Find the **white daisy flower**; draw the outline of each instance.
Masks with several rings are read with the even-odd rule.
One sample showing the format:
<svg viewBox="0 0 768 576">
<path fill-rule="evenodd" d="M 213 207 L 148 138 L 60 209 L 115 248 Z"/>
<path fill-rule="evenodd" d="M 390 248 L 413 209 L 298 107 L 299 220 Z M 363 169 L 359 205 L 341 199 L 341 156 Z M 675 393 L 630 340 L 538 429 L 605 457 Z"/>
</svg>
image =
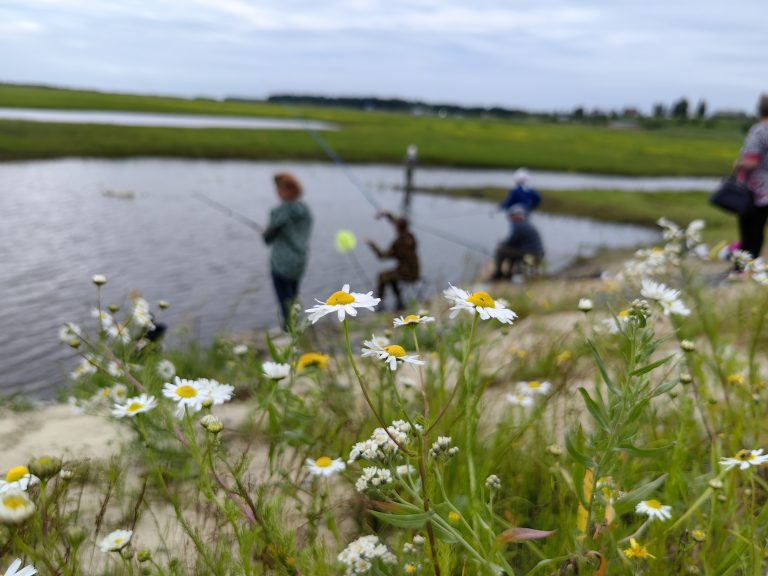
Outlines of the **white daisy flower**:
<svg viewBox="0 0 768 576">
<path fill-rule="evenodd" d="M 401 316 L 393 320 L 394 327 L 409 326 L 413 326 L 430 322 L 434 322 L 434 318 L 430 316 L 422 315 L 412 315 Z"/>
<path fill-rule="evenodd" d="M 67 322 L 60 328 L 59 333 L 59 340 L 64 343 L 69 343 L 73 341 L 79 341 L 81 336 L 82 332 L 79 326 L 71 322 Z"/>
<path fill-rule="evenodd" d="M 449 289 L 444 290 L 444 296 L 449 300 L 453 302 L 454 306 L 450 308 L 452 312 L 450 316 L 452 318 L 456 317 L 459 312 L 463 310 L 471 314 L 478 313 L 481 319 L 486 320 L 494 318 L 502 323 L 511 325 L 517 316 L 515 312 L 505 307 L 499 302 L 494 300 L 487 292 L 479 291 L 472 294 L 449 284 Z"/>
<path fill-rule="evenodd" d="M 128 545 L 130 542 L 133 532 L 132 530 L 115 530 L 100 541 L 98 545 L 102 552 L 119 551 Z"/>
<path fill-rule="evenodd" d="M 208 397 L 201 389 L 197 381 L 187 380 L 176 376 L 173 383 L 165 383 L 163 390 L 163 395 L 177 402 L 176 416 L 181 417 L 185 414 L 185 409 L 192 413 L 201 411 L 204 400 Z"/>
<path fill-rule="evenodd" d="M 80 360 L 80 362 L 70 374 L 71 379 L 77 380 L 86 376 L 91 375 L 97 372 L 97 367 L 94 363 L 90 356 L 86 356 Z"/>
<path fill-rule="evenodd" d="M 234 389 L 232 385 L 226 384 L 222 384 L 213 379 L 199 379 L 197 382 L 199 388 L 205 399 L 210 399 L 214 405 L 219 405 L 231 400 Z"/>
<path fill-rule="evenodd" d="M 134 305 L 132 316 L 133 323 L 143 328 L 152 329 L 155 327 L 151 316 L 149 303 L 144 298 L 136 298 L 133 303 Z"/>
<path fill-rule="evenodd" d="M 398 363 L 408 363 L 416 365 L 423 365 L 424 361 L 420 360 L 417 355 L 407 355 L 406 350 L 401 346 L 394 344 L 385 346 L 381 346 L 377 341 L 374 334 L 371 340 L 364 341 L 364 345 L 362 351 L 362 357 L 368 357 L 373 356 L 386 362 L 389 366 L 390 370 L 395 371 Z"/>
<path fill-rule="evenodd" d="M 174 364 L 168 360 L 162 360 L 155 366 L 156 373 L 164 380 L 170 380 L 176 376 L 176 370 Z"/>
<path fill-rule="evenodd" d="M 115 377 L 113 378 L 118 378 L 124 375 L 124 372 L 119 363 L 115 361 L 110 361 L 107 365 L 106 370 L 110 376 Z"/>
<path fill-rule="evenodd" d="M 244 344 L 238 344 L 233 347 L 232 351 L 234 355 L 240 356 L 246 354 L 248 351 L 248 346 Z"/>
<path fill-rule="evenodd" d="M 92 276 L 92 281 L 95 285 L 100 286 L 106 284 L 107 280 L 106 276 L 101 274 L 96 274 Z"/>
<path fill-rule="evenodd" d="M 339 321 L 344 321 L 346 313 L 353 317 L 357 315 L 357 308 L 362 308 L 373 311 L 375 306 L 380 302 L 380 298 L 374 298 L 371 291 L 365 294 L 350 292 L 349 284 L 345 284 L 340 291 L 334 292 L 325 302 L 315 299 L 319 303 L 306 311 L 309 315 L 309 320 L 314 324 L 322 317 L 328 314 L 337 313 Z"/>
<path fill-rule="evenodd" d="M 602 323 L 610 334 L 618 334 L 620 331 L 625 329 L 630 320 L 629 309 L 624 309 L 617 314 L 615 318 L 602 319 Z"/>
<path fill-rule="evenodd" d="M 516 384 L 516 392 L 519 394 L 535 395 L 537 394 L 544 395 L 548 394 L 551 388 L 551 384 L 547 381 L 531 380 L 533 381 L 521 381 Z"/>
<path fill-rule="evenodd" d="M 742 449 L 732 457 L 728 458 L 722 458 L 720 464 L 727 467 L 729 469 L 738 466 L 741 470 L 745 470 L 752 466 L 758 466 L 768 462 L 768 455 L 763 455 L 763 449 L 753 450 Z"/>
<path fill-rule="evenodd" d="M 679 298 L 680 291 L 669 288 L 663 284 L 646 279 L 642 279 L 641 296 L 657 302 L 662 308 L 663 313 L 668 316 L 672 314 L 683 316 L 688 316 L 691 312 L 682 302 Z"/>
<path fill-rule="evenodd" d="M 128 417 L 132 417 L 140 413 L 147 412 L 157 406 L 157 400 L 154 396 L 150 396 L 146 394 L 142 394 L 137 397 L 128 398 L 125 403 L 117 403 L 113 406 L 112 415 L 118 418 Z"/>
<path fill-rule="evenodd" d="M 310 473 L 315 476 L 331 476 L 345 469 L 345 465 L 341 458 L 332 459 L 327 456 L 322 456 L 314 460 L 310 458 L 306 458 L 306 465 Z"/>
<path fill-rule="evenodd" d="M 659 501 L 655 499 L 644 501 L 642 501 L 637 504 L 635 510 L 637 514 L 642 514 L 646 515 L 650 518 L 664 521 L 672 518 L 671 512 L 672 508 L 670 505 L 664 505 Z"/>
<path fill-rule="evenodd" d="M 20 524 L 32 516 L 36 509 L 35 505 L 24 491 L 17 488 L 10 488 L 0 493 L 0 524 Z"/>
<path fill-rule="evenodd" d="M 120 323 L 116 323 L 106 329 L 106 333 L 108 338 L 115 341 L 119 341 L 125 344 L 130 343 L 131 339 L 131 335 L 127 325 Z"/>
<path fill-rule="evenodd" d="M 10 489 L 15 489 L 25 491 L 31 486 L 38 484 L 39 480 L 36 476 L 31 474 L 27 466 L 21 465 L 12 468 L 8 471 L 4 479 L 0 480 L 0 493 Z"/>
<path fill-rule="evenodd" d="M 534 402 L 532 397 L 528 394 L 517 393 L 515 394 L 507 394 L 506 397 L 507 401 L 516 406 L 528 407 L 532 406 Z"/>
<path fill-rule="evenodd" d="M 91 316 L 96 319 L 99 323 L 101 329 L 106 331 L 115 324 L 115 320 L 111 314 L 105 310 L 100 310 L 97 308 L 93 308 L 91 311 Z"/>
<path fill-rule="evenodd" d="M 33 576 L 38 573 L 37 571 L 32 565 L 28 565 L 23 568 L 19 569 L 21 565 L 21 559 L 16 559 L 8 568 L 3 576 Z"/>
<path fill-rule="evenodd" d="M 265 377 L 278 381 L 290 376 L 290 365 L 268 361 L 262 364 L 262 370 Z"/>
<path fill-rule="evenodd" d="M 110 398 L 116 402 L 121 403 L 125 401 L 127 397 L 128 389 L 126 385 L 119 383 L 112 385 L 110 392 Z"/>
<path fill-rule="evenodd" d="M 588 298 L 581 298 L 578 303 L 578 309 L 583 312 L 588 312 L 592 310 L 594 306 L 593 301 Z"/>
</svg>

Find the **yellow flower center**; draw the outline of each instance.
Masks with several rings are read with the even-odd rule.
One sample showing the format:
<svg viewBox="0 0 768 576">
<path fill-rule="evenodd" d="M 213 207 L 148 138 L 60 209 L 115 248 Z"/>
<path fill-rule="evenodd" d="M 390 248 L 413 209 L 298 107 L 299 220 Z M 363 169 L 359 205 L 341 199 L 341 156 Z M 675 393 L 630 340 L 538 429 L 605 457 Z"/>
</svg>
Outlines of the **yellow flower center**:
<svg viewBox="0 0 768 576">
<path fill-rule="evenodd" d="M 474 293 L 467 298 L 467 301 L 477 307 L 491 308 L 495 307 L 495 302 L 491 296 L 487 292 L 479 291 Z"/>
<path fill-rule="evenodd" d="M 3 505 L 11 510 L 15 510 L 26 507 L 27 503 L 26 499 L 20 496 L 10 496 L 3 499 Z"/>
<path fill-rule="evenodd" d="M 404 323 L 407 324 L 415 323 L 419 323 L 419 316 L 415 315 L 407 315 L 404 319 Z"/>
<path fill-rule="evenodd" d="M 6 478 L 6 482 L 15 482 L 21 479 L 29 474 L 29 469 L 25 466 L 17 466 L 8 471 Z"/>
<path fill-rule="evenodd" d="M 298 365 L 301 370 L 312 367 L 322 369 L 326 367 L 328 363 L 328 357 L 322 354 L 314 353 L 306 353 L 301 356 L 298 361 Z"/>
<path fill-rule="evenodd" d="M 398 345 L 389 345 L 382 348 L 390 355 L 398 358 L 406 356 L 406 352 L 404 348 Z"/>
<path fill-rule="evenodd" d="M 315 460 L 315 465 L 320 468 L 327 468 L 331 466 L 333 462 L 332 459 L 326 456 L 321 456 L 321 457 Z"/>
<path fill-rule="evenodd" d="M 415 574 L 417 570 L 416 566 L 412 564 L 406 564 L 404 568 L 405 573 L 408 574 Z"/>
<path fill-rule="evenodd" d="M 461 518 L 460 514 L 454 511 L 450 511 L 448 515 L 448 518 L 449 522 L 454 523 L 454 524 L 459 522 Z"/>
<path fill-rule="evenodd" d="M 123 541 L 123 539 L 119 537 L 118 537 L 113 540 L 113 542 L 116 546 L 117 545 L 121 544 Z"/>
<path fill-rule="evenodd" d="M 754 459 L 755 458 L 751 450 L 741 449 L 735 456 L 736 459 L 744 461 L 750 461 Z"/>
<path fill-rule="evenodd" d="M 127 412 L 131 412 L 130 413 L 138 411 L 144 407 L 143 403 L 137 402 L 133 402 L 126 408 Z"/>
<path fill-rule="evenodd" d="M 197 396 L 198 392 L 196 388 L 192 386 L 188 385 L 183 385 L 176 388 L 176 394 L 182 398 L 192 398 Z"/>
<path fill-rule="evenodd" d="M 524 402 L 527 397 L 525 395 L 521 394 L 517 394 L 515 397 L 516 400 L 520 402 Z"/>
<path fill-rule="evenodd" d="M 537 389 L 541 387 L 541 382 L 539 381 L 529 381 L 527 385 L 529 389 Z"/>
<path fill-rule="evenodd" d="M 661 510 L 662 506 L 661 502 L 655 499 L 651 499 L 646 501 L 646 505 L 649 509 L 650 508 L 657 510 Z"/>
<path fill-rule="evenodd" d="M 620 318 L 627 318 L 629 315 L 629 311 L 628 309 L 624 309 L 619 312 L 617 316 Z"/>
<path fill-rule="evenodd" d="M 744 383 L 744 379 L 742 375 L 738 373 L 734 373 L 727 376 L 727 382 L 728 384 L 737 385 L 742 384 Z"/>
<path fill-rule="evenodd" d="M 337 291 L 328 298 L 326 302 L 327 305 L 345 305 L 353 303 L 355 301 L 354 297 L 350 294 L 346 292 L 341 291 Z"/>
</svg>

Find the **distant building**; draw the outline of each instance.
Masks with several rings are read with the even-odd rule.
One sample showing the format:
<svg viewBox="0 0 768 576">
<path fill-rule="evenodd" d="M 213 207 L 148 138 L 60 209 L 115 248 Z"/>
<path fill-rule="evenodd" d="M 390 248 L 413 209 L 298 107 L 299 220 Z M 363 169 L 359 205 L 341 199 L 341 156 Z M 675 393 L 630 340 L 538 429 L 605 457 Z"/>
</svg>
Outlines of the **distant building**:
<svg viewBox="0 0 768 576">
<path fill-rule="evenodd" d="M 712 114 L 711 118 L 715 119 L 730 120 L 745 120 L 749 118 L 748 114 L 741 110 L 734 110 L 725 109 L 716 111 Z"/>
</svg>

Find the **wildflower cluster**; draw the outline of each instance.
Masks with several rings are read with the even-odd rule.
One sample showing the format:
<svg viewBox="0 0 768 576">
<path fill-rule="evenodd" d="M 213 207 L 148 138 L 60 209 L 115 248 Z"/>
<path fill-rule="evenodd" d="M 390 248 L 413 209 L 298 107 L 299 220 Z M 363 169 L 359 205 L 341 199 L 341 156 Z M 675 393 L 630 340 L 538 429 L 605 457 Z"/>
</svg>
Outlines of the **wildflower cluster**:
<svg viewBox="0 0 768 576">
<path fill-rule="evenodd" d="M 348 458 L 348 463 L 351 464 L 359 459 L 363 459 L 374 462 L 386 462 L 399 451 L 398 443 L 401 447 L 407 444 L 413 435 L 414 430 L 410 423 L 402 420 L 392 421 L 392 424 L 386 428 L 376 428 L 368 440 L 354 444 Z"/>
<path fill-rule="evenodd" d="M 367 535 L 359 538 L 348 545 L 338 556 L 338 560 L 345 568 L 345 576 L 356 576 L 368 574 L 376 565 L 394 565 L 397 561 L 395 555 L 388 549 L 386 545 L 380 542 L 377 536 L 373 535 Z"/>
</svg>

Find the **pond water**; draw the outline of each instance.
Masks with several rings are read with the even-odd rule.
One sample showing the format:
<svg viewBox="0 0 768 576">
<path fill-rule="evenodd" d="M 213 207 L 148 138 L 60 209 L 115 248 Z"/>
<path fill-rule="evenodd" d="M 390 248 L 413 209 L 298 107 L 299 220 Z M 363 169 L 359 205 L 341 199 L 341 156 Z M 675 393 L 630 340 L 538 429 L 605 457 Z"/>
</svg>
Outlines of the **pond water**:
<svg viewBox="0 0 768 576">
<path fill-rule="evenodd" d="M 86 124 L 98 124 L 155 127 L 197 128 L 259 129 L 302 130 L 308 129 L 319 130 L 336 130 L 335 126 L 325 122 L 270 118 L 208 115 L 103 111 L 83 111 L 15 108 L 0 108 L 0 119 L 44 122 Z"/>
<path fill-rule="evenodd" d="M 104 303 L 123 303 L 132 289 L 140 291 L 154 306 L 162 298 L 172 303 L 162 316 L 171 328 L 190 319 L 198 337 L 204 342 L 220 331 L 257 329 L 276 325 L 276 310 L 269 274 L 268 249 L 252 230 L 217 212 L 193 197 L 199 192 L 261 223 L 276 203 L 271 177 L 275 172 L 291 171 L 305 184 L 307 202 L 315 215 L 310 264 L 300 294 L 308 306 L 314 297 L 324 298 L 347 281 L 357 291 L 373 290 L 377 272 L 388 265 L 377 261 L 364 245 L 354 252 L 359 265 L 335 251 L 333 240 L 337 230 L 346 229 L 387 246 L 394 234 L 388 223 L 373 219 L 375 210 L 342 171 L 330 164 L 148 159 L 115 160 L 65 159 L 0 164 L 0 211 L 3 215 L 0 243 L 0 393 L 20 392 L 37 397 L 49 397 L 73 367 L 72 353 L 57 341 L 57 330 L 65 320 L 87 324 L 96 293 L 90 279 L 97 272 L 110 278 L 104 289 Z M 454 282 L 460 285 L 476 275 L 497 242 L 507 234 L 507 221 L 484 201 L 417 195 L 412 203 L 412 218 L 422 261 L 425 295 Z M 533 217 L 543 236 L 550 272 L 560 269 L 579 255 L 588 255 L 603 246 L 626 247 L 657 240 L 657 232 L 641 227 L 605 223 L 539 213 Z M 395 211 L 400 208 L 402 172 L 399 167 L 355 166 L 352 170 L 378 204 Z M 419 186 L 432 182 L 482 185 L 489 171 L 420 170 L 415 179 Z"/>
</svg>

